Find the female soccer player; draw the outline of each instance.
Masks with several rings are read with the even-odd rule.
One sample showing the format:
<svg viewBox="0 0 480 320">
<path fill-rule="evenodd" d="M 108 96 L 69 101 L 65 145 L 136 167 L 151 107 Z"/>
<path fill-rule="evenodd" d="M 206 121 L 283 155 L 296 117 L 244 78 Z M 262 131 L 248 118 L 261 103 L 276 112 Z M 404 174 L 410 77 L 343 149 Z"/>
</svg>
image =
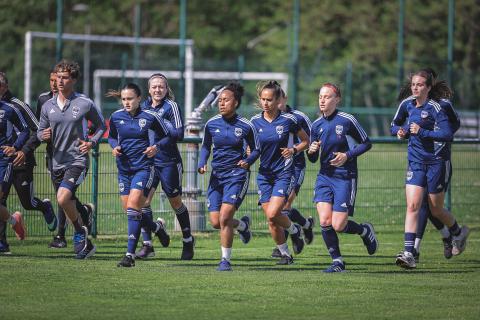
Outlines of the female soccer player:
<svg viewBox="0 0 480 320">
<path fill-rule="evenodd" d="M 299 192 L 305 176 L 306 164 L 304 153 L 303 151 L 294 155 L 294 180 L 295 178 L 294 186 L 289 195 L 286 203 L 282 211 L 283 214 L 287 214 L 292 222 L 296 223 L 302 227 L 306 244 L 311 244 L 314 236 L 313 229 L 314 225 L 314 221 L 312 217 L 306 218 L 295 208 L 292 207 L 293 202 L 297 196 Z M 279 110 L 293 115 L 296 117 L 298 124 L 305 132 L 309 137 L 311 129 L 311 120 L 303 113 L 290 107 L 287 103 L 287 97 L 284 91 L 282 89 L 282 94 L 279 105 Z M 281 257 L 280 251 L 276 247 L 272 253 L 272 257 L 277 258 Z M 294 138 L 294 143 L 297 144 L 301 141 L 296 135 Z M 286 237 L 288 237 L 288 233 L 286 233 Z"/>
<path fill-rule="evenodd" d="M 453 134 L 449 124 L 448 118 L 445 112 L 437 102 L 431 98 L 435 91 L 432 73 L 422 70 L 411 75 L 411 89 L 413 99 L 404 101 L 400 106 L 392 122 L 391 133 L 402 139 L 408 138 L 408 167 L 406 177 L 406 196 L 407 206 L 405 222 L 404 252 L 396 256 L 396 264 L 407 269 L 416 268 L 414 256 L 414 243 L 416 236 L 418 216 L 425 190 L 428 194 L 428 202 L 432 215 L 437 218 L 448 227 L 452 238 L 452 255 L 460 255 L 465 249 L 469 230 L 467 226 L 460 227 L 451 213 L 443 207 L 445 192 L 445 185 L 448 184 L 450 167 L 450 154 L 446 143 L 452 140 Z"/>
<path fill-rule="evenodd" d="M 425 192 L 419 214 L 416 236 L 413 253 L 417 264 L 418 263 L 420 254 L 420 246 L 428 220 L 430 220 L 435 227 L 441 234 L 444 248 L 444 257 L 449 260 L 452 256 L 452 238 L 448 229 L 443 223 L 432 215 L 428 205 L 428 193 Z M 439 104 L 446 114 L 453 134 L 460 128 L 460 119 L 457 113 L 454 109 L 450 100 L 453 94 L 445 81 L 437 81 L 437 73 L 431 68 L 422 69 L 432 75 L 433 86 L 430 94 L 432 99 Z M 413 100 L 410 80 L 401 90 L 398 100 L 401 101 L 400 105 L 404 104 L 407 100 Z M 447 142 L 444 147 L 447 151 L 446 156 L 446 161 L 448 161 L 449 173 L 448 181 L 445 183 L 444 190 L 448 190 L 453 170 L 451 162 L 451 144 Z"/>
<path fill-rule="evenodd" d="M 257 95 L 263 112 L 253 117 L 251 121 L 257 132 L 261 147 L 260 164 L 257 179 L 260 198 L 259 202 L 268 220 L 271 235 L 281 253 L 282 257 L 277 263 L 282 265 L 293 264 L 293 259 L 289 251 L 285 236 L 284 229 L 290 233 L 292 240 L 294 253 L 299 254 L 303 250 L 304 241 L 301 235 L 301 227 L 292 223 L 286 215 L 282 214 L 282 210 L 293 186 L 294 181 L 293 170 L 293 156 L 307 148 L 308 144 L 308 137 L 304 130 L 299 127 L 295 116 L 280 111 L 278 107 L 282 94 L 280 85 L 275 81 L 268 81 L 257 84 Z M 299 136 L 301 142 L 293 146 L 293 135 Z"/>
<path fill-rule="evenodd" d="M 12 175 L 13 159 L 16 158 L 16 153 L 23 147 L 29 136 L 29 130 L 27 125 L 20 112 L 11 105 L 0 101 L 0 190 L 0 220 L 6 223 L 10 223 L 19 240 L 25 240 L 26 232 L 21 212 L 15 212 L 11 216 L 6 207 L 6 198 L 12 183 Z M 10 253 L 7 243 L 1 243 L 2 249 L 0 253 L 6 254 Z M 13 138 L 13 126 L 15 126 L 19 132 L 15 141 Z"/>
<path fill-rule="evenodd" d="M 249 168 L 260 155 L 259 142 L 253 125 L 246 119 L 238 115 L 236 111 L 240 106 L 244 90 L 240 84 L 232 82 L 226 85 L 218 98 L 219 115 L 214 116 L 206 123 L 198 167 L 198 172 L 203 175 L 207 170 L 207 162 L 213 145 L 212 171 L 208 188 L 208 209 L 210 213 L 210 220 L 213 227 L 220 230 L 222 258 L 217 269 L 219 271 L 232 271 L 230 262 L 233 239 L 233 230 L 237 229 L 243 242 L 248 243 L 251 237 L 249 216 L 244 216 L 239 220 L 233 218 L 236 211 L 240 206 L 248 188 L 250 172 Z M 245 149 L 247 144 L 251 151 L 247 158 Z"/>
<path fill-rule="evenodd" d="M 166 124 L 156 113 L 149 111 L 142 111 L 140 107 L 141 95 L 140 88 L 135 84 L 129 83 L 120 92 L 123 109 L 117 111 L 112 114 L 110 121 L 109 143 L 112 148 L 112 153 L 117 159 L 119 189 L 122 205 L 128 216 L 128 238 L 127 253 L 118 264 L 119 267 L 133 267 L 135 263 L 135 251 L 142 227 L 157 233 L 163 227 L 160 222 L 155 223 L 149 216 L 142 217 L 142 209 L 153 182 L 154 174 L 154 157 L 160 147 L 156 144 L 150 145 L 149 130 L 153 130 L 160 139 L 171 135 Z"/>
<path fill-rule="evenodd" d="M 163 138 L 160 142 L 158 151 L 155 157 L 155 167 L 156 175 L 152 186 L 152 190 L 148 197 L 142 212 L 147 215 L 152 216 L 152 212 L 150 204 L 158 184 L 161 183 L 162 189 L 167 196 L 171 206 L 175 213 L 181 229 L 183 238 L 183 248 L 181 256 L 182 260 L 193 260 L 195 240 L 191 233 L 191 229 L 189 213 L 187 208 L 182 201 L 182 178 L 183 170 L 182 159 L 176 142 L 183 140 L 184 132 L 184 128 L 181 116 L 180 110 L 174 100 L 173 92 L 169 86 L 167 78 L 162 74 L 158 73 L 152 75 L 148 81 L 149 93 L 149 97 L 142 105 L 142 109 L 152 111 L 158 114 L 162 119 L 166 119 L 172 124 L 175 131 L 175 135 Z M 154 255 L 154 250 L 151 244 L 151 235 L 147 232 L 142 233 L 144 241 L 142 249 L 137 254 L 137 258 L 146 258 Z M 162 246 L 167 247 L 170 242 L 170 238 L 166 232 L 162 230 L 162 236 L 161 240 Z"/>
<path fill-rule="evenodd" d="M 320 170 L 317 177 L 314 192 L 314 199 L 319 217 L 323 238 L 333 262 L 324 272 L 331 273 L 345 271 L 345 264 L 341 255 L 337 232 L 360 235 L 370 255 L 376 252 L 378 244 L 373 227 L 370 223 L 359 224 L 349 219 L 349 216 L 353 216 L 357 185 L 357 158 L 371 148 L 371 143 L 366 133 L 355 118 L 351 115 L 336 109 L 341 100 L 341 94 L 339 88 L 331 83 L 325 83 L 321 88 L 319 94 L 319 105 L 321 116 L 312 125 L 310 140 L 311 144 L 307 153 L 309 160 L 314 163 L 320 157 Z"/>
</svg>

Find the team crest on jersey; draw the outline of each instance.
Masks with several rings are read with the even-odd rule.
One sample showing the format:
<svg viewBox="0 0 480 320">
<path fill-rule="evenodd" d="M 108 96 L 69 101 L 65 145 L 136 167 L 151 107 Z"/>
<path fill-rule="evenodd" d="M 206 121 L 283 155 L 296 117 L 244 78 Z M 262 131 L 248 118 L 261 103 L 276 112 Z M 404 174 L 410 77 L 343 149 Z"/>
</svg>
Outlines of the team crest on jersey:
<svg viewBox="0 0 480 320">
<path fill-rule="evenodd" d="M 343 126 L 341 125 L 336 125 L 335 130 L 337 135 L 341 135 L 343 132 Z"/>
<path fill-rule="evenodd" d="M 406 180 L 409 181 L 413 178 L 413 172 L 411 171 L 407 171 L 406 176 Z"/>
<path fill-rule="evenodd" d="M 146 119 L 140 118 L 138 123 L 141 129 L 142 128 L 146 125 Z"/>
<path fill-rule="evenodd" d="M 234 131 L 235 136 L 240 137 L 241 137 L 243 132 L 242 129 L 243 128 L 235 128 Z"/>
<path fill-rule="evenodd" d="M 282 135 L 284 130 L 283 126 L 276 126 L 276 132 L 278 135 Z"/>
<path fill-rule="evenodd" d="M 428 111 L 421 111 L 421 118 L 423 119 L 427 118 L 429 114 Z"/>
<path fill-rule="evenodd" d="M 72 108 L 72 115 L 75 119 L 77 117 L 80 111 L 80 108 L 78 106 L 74 105 Z"/>
<path fill-rule="evenodd" d="M 122 192 L 126 189 L 125 188 L 124 183 L 119 183 L 119 191 Z"/>
</svg>

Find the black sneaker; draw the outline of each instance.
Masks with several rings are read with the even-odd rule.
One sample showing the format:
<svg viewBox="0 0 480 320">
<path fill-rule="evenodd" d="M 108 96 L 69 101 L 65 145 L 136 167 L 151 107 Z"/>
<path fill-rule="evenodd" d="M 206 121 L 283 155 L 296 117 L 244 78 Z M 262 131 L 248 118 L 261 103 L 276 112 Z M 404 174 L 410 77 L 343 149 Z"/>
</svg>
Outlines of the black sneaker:
<svg viewBox="0 0 480 320">
<path fill-rule="evenodd" d="M 54 235 L 53 241 L 49 243 L 49 248 L 65 248 L 67 247 L 67 243 L 65 237 L 62 237 L 58 235 L 56 235 L 55 237 Z"/>
<path fill-rule="evenodd" d="M 367 249 L 368 255 L 372 255 L 377 251 L 378 247 L 378 241 L 372 224 L 368 223 L 363 223 L 360 225 L 366 229 L 366 233 L 362 238 L 364 244 Z"/>
<path fill-rule="evenodd" d="M 238 231 L 239 235 L 240 238 L 243 243 L 246 244 L 249 242 L 252 236 L 252 234 L 250 228 L 250 219 L 249 217 L 245 215 L 240 220 L 244 222 L 246 226 L 244 231 Z"/>
<path fill-rule="evenodd" d="M 301 227 L 297 224 L 295 224 L 296 229 L 296 233 L 291 234 L 292 245 L 294 253 L 296 254 L 300 254 L 302 251 L 304 247 L 305 243 L 302 237 L 301 236 Z"/>
<path fill-rule="evenodd" d="M 0 241 L 0 255 L 10 255 L 11 253 L 10 249 L 9 248 L 9 244 L 3 241 Z"/>
<path fill-rule="evenodd" d="M 145 259 L 156 256 L 155 255 L 155 252 L 153 246 L 151 245 L 143 244 L 142 248 L 135 254 L 136 258 L 141 259 Z"/>
<path fill-rule="evenodd" d="M 89 233 L 91 233 L 91 229 L 93 224 L 93 218 L 95 210 L 95 205 L 92 203 L 85 203 L 87 204 L 83 204 L 83 206 L 86 210 L 88 214 L 86 217 L 82 217 L 82 220 L 84 220 L 84 223 L 87 227 Z"/>
<path fill-rule="evenodd" d="M 183 243 L 183 247 L 181 256 L 181 260 L 192 260 L 194 255 L 195 238 L 192 235 L 192 240 L 188 242 L 182 241 Z"/>
<path fill-rule="evenodd" d="M 58 222 L 57 218 L 50 200 L 49 199 L 45 199 L 42 201 L 46 207 L 46 212 L 44 215 L 45 220 L 47 225 L 47 227 L 50 232 L 54 232 L 56 230 Z"/>
<path fill-rule="evenodd" d="M 418 264 L 419 262 L 420 252 L 419 252 L 415 249 L 413 249 L 413 256 L 415 260 L 415 263 Z"/>
<path fill-rule="evenodd" d="M 452 242 L 452 238 L 450 235 L 450 237 L 442 239 L 444 248 L 444 256 L 446 259 L 450 259 L 452 256 L 453 255 L 452 252 L 453 247 Z"/>
<path fill-rule="evenodd" d="M 303 228 L 303 230 L 305 242 L 308 245 L 312 243 L 313 241 L 314 236 L 313 229 L 314 225 L 314 221 L 313 217 L 310 217 L 306 219 L 310 222 L 310 226 L 307 228 Z"/>
<path fill-rule="evenodd" d="M 293 261 L 293 257 L 288 255 L 282 255 L 280 260 L 277 263 L 277 265 L 290 265 L 294 263 Z"/>
<path fill-rule="evenodd" d="M 86 259 L 92 256 L 93 256 L 96 251 L 96 246 L 92 244 L 92 242 L 87 237 L 86 241 L 86 245 L 84 249 L 77 253 L 76 257 L 74 258 L 79 259 Z"/>
<path fill-rule="evenodd" d="M 117 265 L 117 267 L 134 267 L 135 265 L 135 260 L 129 255 L 125 255 L 122 259 Z"/>
<path fill-rule="evenodd" d="M 272 258 L 282 258 L 282 255 L 279 249 L 278 248 L 274 248 L 271 255 Z"/>
<path fill-rule="evenodd" d="M 158 238 L 160 242 L 163 247 L 168 247 L 170 243 L 170 237 L 167 232 L 165 226 L 165 222 L 162 218 L 158 218 L 156 223 L 159 227 L 157 231 L 155 233 Z"/>
</svg>

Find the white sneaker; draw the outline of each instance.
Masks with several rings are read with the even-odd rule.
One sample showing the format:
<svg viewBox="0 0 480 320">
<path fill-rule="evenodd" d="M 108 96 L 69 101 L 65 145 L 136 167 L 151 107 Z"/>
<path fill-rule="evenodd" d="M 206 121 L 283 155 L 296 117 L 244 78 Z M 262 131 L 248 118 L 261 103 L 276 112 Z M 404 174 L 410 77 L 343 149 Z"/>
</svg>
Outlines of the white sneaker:
<svg viewBox="0 0 480 320">
<path fill-rule="evenodd" d="M 453 236 L 452 241 L 453 248 L 452 249 L 452 253 L 454 256 L 459 255 L 465 250 L 466 246 L 466 241 L 469 235 L 470 229 L 466 226 L 465 225 L 461 227 L 461 231 L 459 235 L 457 236 Z"/>
<path fill-rule="evenodd" d="M 396 256 L 396 265 L 406 269 L 411 269 L 416 268 L 416 264 L 415 259 L 412 253 L 408 252 L 409 251 L 404 251 Z"/>
</svg>

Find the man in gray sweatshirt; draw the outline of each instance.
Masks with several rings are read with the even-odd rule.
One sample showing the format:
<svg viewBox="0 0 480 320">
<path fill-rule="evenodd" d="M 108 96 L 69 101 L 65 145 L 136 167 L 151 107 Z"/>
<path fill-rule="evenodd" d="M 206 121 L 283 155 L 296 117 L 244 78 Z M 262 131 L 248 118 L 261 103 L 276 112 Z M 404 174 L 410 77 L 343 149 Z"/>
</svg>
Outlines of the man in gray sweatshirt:
<svg viewBox="0 0 480 320">
<path fill-rule="evenodd" d="M 87 172 L 89 163 L 89 151 L 96 145 L 106 129 L 105 123 L 100 111 L 90 99 L 74 91 L 74 87 L 79 76 L 79 65 L 72 61 L 63 60 L 54 67 L 57 78 L 58 93 L 43 104 L 41 112 L 39 128 L 36 134 L 41 141 L 50 141 L 52 148 L 52 178 L 55 182 L 58 203 L 63 209 L 75 229 L 74 238 L 74 248 L 77 259 L 86 259 L 95 253 L 96 248 L 88 238 L 88 231 L 78 213 L 74 199 L 76 190 L 83 181 Z M 88 140 L 88 128 L 87 121 L 91 121 L 96 130 Z"/>
</svg>

